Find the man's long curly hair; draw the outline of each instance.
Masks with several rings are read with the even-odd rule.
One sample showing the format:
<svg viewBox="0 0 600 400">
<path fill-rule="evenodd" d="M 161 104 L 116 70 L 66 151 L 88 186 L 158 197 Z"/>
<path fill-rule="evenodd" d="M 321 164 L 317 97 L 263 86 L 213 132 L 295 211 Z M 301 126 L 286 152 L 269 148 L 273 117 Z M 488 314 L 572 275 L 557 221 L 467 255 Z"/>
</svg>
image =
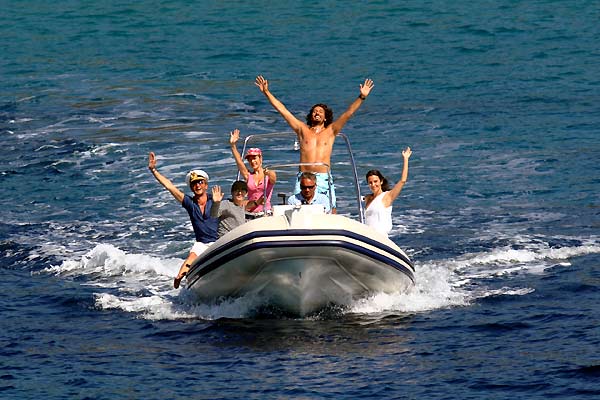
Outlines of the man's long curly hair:
<svg viewBox="0 0 600 400">
<path fill-rule="evenodd" d="M 325 119 L 324 126 L 326 127 L 332 123 L 333 121 L 333 111 L 325 104 L 320 103 L 312 106 L 309 112 L 306 117 L 306 121 L 308 126 L 312 126 L 312 114 L 313 110 L 317 107 L 320 107 L 324 109 L 325 113 Z"/>
</svg>

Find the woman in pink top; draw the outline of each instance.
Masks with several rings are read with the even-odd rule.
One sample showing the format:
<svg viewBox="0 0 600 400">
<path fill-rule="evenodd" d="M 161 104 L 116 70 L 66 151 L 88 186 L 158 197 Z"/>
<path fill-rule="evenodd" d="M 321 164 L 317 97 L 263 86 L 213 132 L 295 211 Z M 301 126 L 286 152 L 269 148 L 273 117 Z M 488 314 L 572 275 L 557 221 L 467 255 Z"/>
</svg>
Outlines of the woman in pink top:
<svg viewBox="0 0 600 400">
<path fill-rule="evenodd" d="M 271 209 L 271 204 L 270 202 L 273 189 L 276 182 L 276 173 L 273 171 L 265 171 L 262 166 L 262 153 L 260 149 L 256 148 L 251 148 L 246 151 L 245 157 L 252 171 L 251 173 L 245 165 L 239 152 L 236 144 L 239 139 L 239 129 L 234 129 L 230 135 L 230 142 L 231 150 L 236 162 L 239 172 L 247 182 L 248 190 L 248 203 L 245 210 L 252 212 L 260 212 Z M 264 194 L 265 174 L 266 176 L 267 196 L 265 203 Z"/>
</svg>

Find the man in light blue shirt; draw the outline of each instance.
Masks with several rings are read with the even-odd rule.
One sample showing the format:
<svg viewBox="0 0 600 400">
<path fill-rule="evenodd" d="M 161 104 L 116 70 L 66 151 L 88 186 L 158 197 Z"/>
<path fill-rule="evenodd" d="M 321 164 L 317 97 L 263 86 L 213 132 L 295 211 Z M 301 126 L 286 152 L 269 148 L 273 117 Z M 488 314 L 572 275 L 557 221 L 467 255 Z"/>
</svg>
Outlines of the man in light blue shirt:
<svg viewBox="0 0 600 400">
<path fill-rule="evenodd" d="M 289 197 L 287 201 L 288 205 L 314 204 L 323 205 L 326 213 L 331 213 L 330 201 L 329 197 L 321 193 L 316 192 L 316 186 L 317 178 L 315 174 L 311 172 L 303 172 L 300 177 L 300 193 Z"/>
</svg>

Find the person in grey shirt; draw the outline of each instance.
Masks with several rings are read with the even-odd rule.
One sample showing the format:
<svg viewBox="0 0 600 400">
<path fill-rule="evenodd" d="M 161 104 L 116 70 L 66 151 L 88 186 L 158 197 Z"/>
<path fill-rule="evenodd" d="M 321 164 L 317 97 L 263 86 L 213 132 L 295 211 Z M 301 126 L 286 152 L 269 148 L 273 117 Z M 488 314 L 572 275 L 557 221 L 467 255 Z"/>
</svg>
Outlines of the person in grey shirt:
<svg viewBox="0 0 600 400">
<path fill-rule="evenodd" d="M 232 184 L 231 191 L 232 199 L 223 200 L 224 196 L 220 186 L 213 186 L 212 191 L 213 205 L 211 209 L 211 217 L 219 218 L 219 223 L 217 233 L 219 238 L 236 227 L 246 222 L 245 210 L 248 205 L 247 194 L 247 185 L 245 181 L 236 181 Z"/>
</svg>

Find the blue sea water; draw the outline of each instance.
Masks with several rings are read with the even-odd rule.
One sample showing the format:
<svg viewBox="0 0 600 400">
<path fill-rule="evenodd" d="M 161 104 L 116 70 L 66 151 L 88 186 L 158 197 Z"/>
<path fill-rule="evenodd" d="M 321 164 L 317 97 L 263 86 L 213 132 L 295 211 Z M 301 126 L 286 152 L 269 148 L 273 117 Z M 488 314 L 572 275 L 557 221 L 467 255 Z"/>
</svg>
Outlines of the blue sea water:
<svg viewBox="0 0 600 400">
<path fill-rule="evenodd" d="M 391 1 L 355 2 L 328 1 L 180 2 L 6 1 L 0 1 L 1 70 L 0 103 L 0 399 L 165 399 L 190 398 L 222 399 L 273 398 L 582 399 L 600 396 L 600 133 L 600 7 L 597 1 Z M 393 181 L 400 177 L 403 147 L 413 148 L 408 182 L 395 204 L 393 240 L 409 254 L 416 266 L 417 286 L 408 294 L 372 296 L 341 314 L 298 319 L 256 315 L 250 303 L 239 301 L 214 306 L 192 303 L 184 290 L 173 290 L 172 281 L 194 238 L 185 212 L 146 170 L 148 151 L 157 152 L 160 170 L 183 189 L 185 172 L 195 166 L 208 170 L 212 183 L 228 186 L 236 171 L 227 143 L 229 130 L 238 127 L 244 136 L 289 129 L 252 83 L 259 73 L 269 79 L 271 90 L 300 118 L 316 102 L 326 102 L 338 116 L 358 94 L 359 85 L 367 76 L 376 82 L 372 94 L 344 128 L 352 143 L 361 176 L 370 168 L 378 168 Z M 334 166 L 341 212 L 351 213 L 350 173 L 340 164 Z M 264 155 L 267 160 L 297 160 L 292 141 Z"/>
</svg>

